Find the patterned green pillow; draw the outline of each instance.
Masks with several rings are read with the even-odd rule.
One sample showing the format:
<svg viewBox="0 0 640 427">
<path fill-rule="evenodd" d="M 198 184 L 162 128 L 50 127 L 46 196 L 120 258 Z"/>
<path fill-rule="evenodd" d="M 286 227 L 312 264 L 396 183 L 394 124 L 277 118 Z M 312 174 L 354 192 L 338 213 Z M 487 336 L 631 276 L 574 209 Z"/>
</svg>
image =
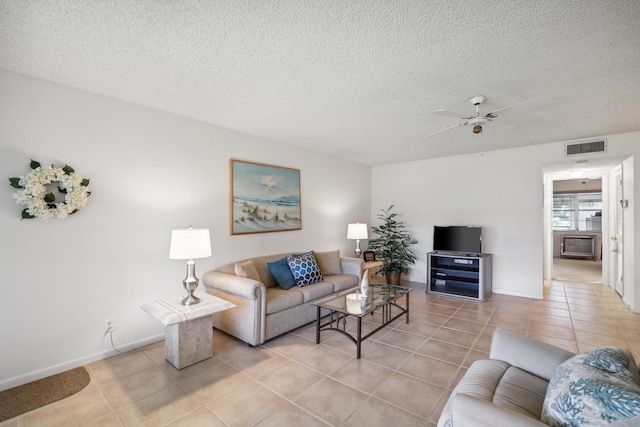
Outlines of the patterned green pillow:
<svg viewBox="0 0 640 427">
<path fill-rule="evenodd" d="M 629 351 L 613 347 L 606 347 L 577 355 L 558 366 L 550 381 L 543 405 L 542 421 L 550 426 L 619 425 L 640 425 L 640 386 L 636 383 L 637 368 L 633 357 Z"/>
</svg>

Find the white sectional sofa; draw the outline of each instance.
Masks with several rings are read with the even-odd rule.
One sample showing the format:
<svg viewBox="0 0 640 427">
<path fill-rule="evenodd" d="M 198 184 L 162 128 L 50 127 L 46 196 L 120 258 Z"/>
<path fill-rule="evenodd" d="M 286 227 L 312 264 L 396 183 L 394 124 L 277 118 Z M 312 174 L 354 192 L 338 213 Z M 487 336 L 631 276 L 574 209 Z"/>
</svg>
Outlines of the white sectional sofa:
<svg viewBox="0 0 640 427">
<path fill-rule="evenodd" d="M 554 426 L 576 426 L 580 425 L 622 427 L 640 426 L 640 376 L 633 356 L 629 350 L 612 347 L 604 347 L 576 355 L 565 350 L 500 329 L 496 329 L 493 336 L 489 359 L 474 362 L 454 389 L 440 416 L 438 427 L 503 426 L 533 427 Z"/>
</svg>

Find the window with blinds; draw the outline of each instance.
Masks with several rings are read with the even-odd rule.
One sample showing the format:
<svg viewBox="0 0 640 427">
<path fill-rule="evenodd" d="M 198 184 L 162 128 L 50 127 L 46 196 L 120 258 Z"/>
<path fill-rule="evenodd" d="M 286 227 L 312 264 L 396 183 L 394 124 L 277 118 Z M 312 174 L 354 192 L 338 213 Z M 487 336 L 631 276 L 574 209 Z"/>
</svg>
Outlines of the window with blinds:
<svg viewBox="0 0 640 427">
<path fill-rule="evenodd" d="M 601 231 L 602 227 L 602 192 L 592 193 L 576 193 L 554 194 L 553 199 L 553 229 L 558 231 L 563 230 L 586 231 L 584 230 L 597 231 Z"/>
</svg>

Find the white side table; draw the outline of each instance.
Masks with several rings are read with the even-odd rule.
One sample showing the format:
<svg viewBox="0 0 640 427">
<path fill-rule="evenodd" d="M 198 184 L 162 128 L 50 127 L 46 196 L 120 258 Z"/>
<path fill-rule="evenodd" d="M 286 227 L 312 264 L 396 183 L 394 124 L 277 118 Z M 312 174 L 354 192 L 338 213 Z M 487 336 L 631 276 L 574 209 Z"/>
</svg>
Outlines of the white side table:
<svg viewBox="0 0 640 427">
<path fill-rule="evenodd" d="M 213 323 L 212 314 L 221 311 L 236 307 L 233 303 L 206 293 L 201 293 L 197 296 L 202 300 L 198 304 L 186 306 L 181 304 L 183 297 L 179 296 L 156 300 L 143 305 L 142 309 L 165 325 L 165 357 L 178 370 L 206 359 L 212 357 L 213 329 Z"/>
</svg>

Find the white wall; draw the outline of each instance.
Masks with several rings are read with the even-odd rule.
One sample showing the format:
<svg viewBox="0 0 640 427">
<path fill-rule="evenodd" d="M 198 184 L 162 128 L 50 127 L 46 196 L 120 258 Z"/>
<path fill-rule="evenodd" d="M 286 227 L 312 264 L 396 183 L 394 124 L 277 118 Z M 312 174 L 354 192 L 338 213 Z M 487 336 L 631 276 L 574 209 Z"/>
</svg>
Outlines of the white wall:
<svg viewBox="0 0 640 427">
<path fill-rule="evenodd" d="M 345 255 L 352 255 L 354 243 L 345 239 L 347 222 L 375 222 L 380 209 L 393 205 L 420 243 L 414 247 L 419 258 L 409 273 L 410 280 L 426 282 L 426 252 L 431 251 L 432 227 L 437 224 L 475 224 L 484 226 L 484 251 L 494 253 L 494 292 L 540 298 L 542 293 L 542 164 L 564 160 L 562 143 L 484 153 L 483 160 L 478 154 L 371 168 L 110 99 L 20 76 L 0 70 L 0 170 L 6 181 L 0 188 L 0 338 L 0 390 L 114 354 L 108 341 L 103 338 L 103 320 L 116 318 L 115 344 L 122 349 L 130 349 L 162 338 L 162 326 L 138 307 L 153 299 L 179 293 L 185 272 L 184 262 L 167 259 L 171 229 L 191 225 L 211 228 L 213 257 L 196 261 L 198 277 L 207 270 L 236 259 L 262 254 L 306 249 L 329 250 L 340 248 Z M 303 230 L 239 236 L 229 235 L 229 158 L 248 160 L 301 169 Z M 92 196 L 84 210 L 65 220 L 20 220 L 21 207 L 14 202 L 8 178 L 29 173 L 29 159 L 60 165 L 68 163 L 91 181 Z M 640 309 L 640 270 L 633 269 L 640 257 L 633 249 L 640 241 L 633 229 L 640 226 L 640 210 L 636 214 L 633 201 L 640 198 L 633 174 L 625 176 L 625 190 L 630 203 L 625 226 L 633 238 L 625 241 L 628 304 Z M 608 156 L 635 155 L 625 166 L 627 171 L 640 170 L 640 132 L 609 136 Z"/>
<path fill-rule="evenodd" d="M 426 253 L 432 250 L 433 225 L 481 225 L 483 229 L 483 252 L 493 253 L 493 292 L 542 299 L 543 278 L 543 167 L 545 163 L 566 161 L 563 142 L 534 146 L 453 157 L 374 167 L 372 174 L 372 223 L 381 209 L 393 204 L 400 220 L 404 221 L 419 242 L 414 248 L 419 260 L 410 269 L 409 280 L 426 282 Z M 627 156 L 640 153 L 640 132 L 608 136 L 608 153 L 584 155 L 579 159 L 603 156 Z M 633 255 L 625 267 L 630 268 L 628 277 L 635 277 L 633 265 L 640 260 L 640 256 L 627 246 Z M 633 228 L 640 220 L 630 206 L 628 213 L 632 219 L 627 229 L 634 237 Z M 640 310 L 640 292 L 636 291 L 627 303 Z M 638 201 L 633 182 L 627 182 L 625 189 Z M 634 283 L 640 283 L 637 276 Z M 634 163 L 633 168 L 640 167 Z"/>
<path fill-rule="evenodd" d="M 170 230 L 191 225 L 211 229 L 213 257 L 196 261 L 197 275 L 224 263 L 254 255 L 292 251 L 341 249 L 344 255 L 352 256 L 354 244 L 346 239 L 346 227 L 349 222 L 366 222 L 370 216 L 370 190 L 371 168 L 164 113 L 13 74 L 0 70 L 0 171 L 6 185 L 0 186 L 0 256 L 1 262 L 0 311 L 0 390 L 112 355 L 111 344 L 103 336 L 103 320 L 115 318 L 114 342 L 119 348 L 130 349 L 163 338 L 163 326 L 140 309 L 140 305 L 157 298 L 183 293 L 181 282 L 186 272 L 185 261 L 168 260 Z M 303 230 L 233 236 L 229 233 L 229 159 L 241 159 L 301 169 Z M 28 174 L 30 159 L 62 167 L 66 162 L 91 181 L 92 194 L 85 209 L 64 220 L 19 220 L 22 207 L 16 204 L 7 178 Z"/>
</svg>

